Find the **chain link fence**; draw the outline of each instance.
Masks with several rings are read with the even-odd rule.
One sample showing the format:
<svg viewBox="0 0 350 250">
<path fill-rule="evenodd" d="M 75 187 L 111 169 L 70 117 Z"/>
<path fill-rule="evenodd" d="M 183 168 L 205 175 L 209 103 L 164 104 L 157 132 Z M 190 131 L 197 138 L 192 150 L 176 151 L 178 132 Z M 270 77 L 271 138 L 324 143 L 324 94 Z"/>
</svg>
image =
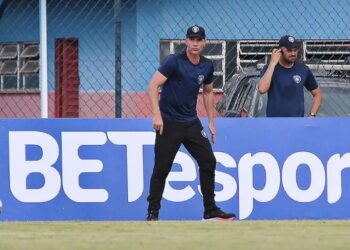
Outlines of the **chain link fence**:
<svg viewBox="0 0 350 250">
<path fill-rule="evenodd" d="M 292 0 L 288 1 L 274 0 L 180 0 L 176 1 L 164 0 L 47 0 L 47 10 L 49 117 L 151 117 L 151 108 L 147 93 L 148 83 L 153 73 L 167 54 L 184 50 L 183 41 L 187 27 L 194 24 L 202 25 L 206 30 L 208 41 L 204 54 L 214 61 L 215 69 L 215 102 L 219 102 L 217 116 L 239 116 L 241 108 L 252 107 L 248 112 L 250 116 L 259 116 L 264 105 L 264 96 L 257 100 L 256 85 L 259 70 L 263 64 L 268 62 L 271 49 L 276 46 L 280 36 L 287 34 L 294 35 L 302 44 L 299 54 L 299 60 L 307 64 L 317 75 L 324 93 L 324 102 L 320 112 L 325 116 L 350 116 L 350 84 L 349 74 L 350 66 L 350 31 L 347 26 L 350 21 L 350 2 L 346 0 Z M 0 117 L 40 117 L 39 58 L 40 35 L 39 22 L 39 0 L 0 0 Z M 198 116 L 205 115 L 201 97 L 198 97 Z M 220 101 L 224 95 L 226 104 Z"/>
</svg>

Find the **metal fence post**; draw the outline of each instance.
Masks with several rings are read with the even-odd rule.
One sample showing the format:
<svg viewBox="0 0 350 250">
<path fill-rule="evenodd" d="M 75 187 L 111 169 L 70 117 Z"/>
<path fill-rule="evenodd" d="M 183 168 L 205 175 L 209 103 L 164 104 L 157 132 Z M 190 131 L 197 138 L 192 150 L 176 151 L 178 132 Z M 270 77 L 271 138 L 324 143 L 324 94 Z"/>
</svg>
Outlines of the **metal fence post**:
<svg viewBox="0 0 350 250">
<path fill-rule="evenodd" d="M 121 82 L 121 16 L 120 18 L 121 12 L 121 0 L 115 0 L 114 4 L 115 26 L 115 117 L 121 117 L 122 115 L 122 101 Z"/>
</svg>

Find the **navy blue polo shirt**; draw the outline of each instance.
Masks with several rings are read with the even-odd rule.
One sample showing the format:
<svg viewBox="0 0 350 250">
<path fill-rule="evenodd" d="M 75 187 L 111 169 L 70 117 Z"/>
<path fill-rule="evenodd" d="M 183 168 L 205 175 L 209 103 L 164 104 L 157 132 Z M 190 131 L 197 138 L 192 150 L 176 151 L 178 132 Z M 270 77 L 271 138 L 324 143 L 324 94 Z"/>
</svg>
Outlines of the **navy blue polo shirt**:
<svg viewBox="0 0 350 250">
<path fill-rule="evenodd" d="M 168 78 L 167 79 L 162 88 L 159 105 L 162 117 L 170 120 L 184 122 L 196 120 L 197 116 L 196 108 L 198 92 L 202 84 L 210 84 L 213 80 L 214 67 L 212 61 L 202 56 L 201 56 L 198 64 L 192 64 L 187 57 L 186 53 L 179 54 L 172 54 L 166 57 L 158 70 L 161 74 Z"/>
<path fill-rule="evenodd" d="M 273 73 L 270 87 L 268 91 L 268 97 L 266 115 L 268 117 L 304 117 L 304 87 L 310 91 L 317 89 L 318 85 L 310 69 L 306 65 L 296 62 L 292 68 L 286 68 L 277 63 Z M 261 72 L 261 76 L 263 76 L 269 66 L 265 65 Z"/>
</svg>

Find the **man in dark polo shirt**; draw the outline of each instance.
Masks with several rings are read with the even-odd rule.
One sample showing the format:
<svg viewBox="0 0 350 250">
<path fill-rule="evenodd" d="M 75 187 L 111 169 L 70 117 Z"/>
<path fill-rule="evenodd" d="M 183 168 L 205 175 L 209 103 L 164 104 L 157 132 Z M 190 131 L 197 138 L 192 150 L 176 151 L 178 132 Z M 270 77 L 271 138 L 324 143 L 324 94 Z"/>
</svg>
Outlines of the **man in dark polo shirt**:
<svg viewBox="0 0 350 250">
<path fill-rule="evenodd" d="M 165 185 L 166 179 L 171 169 L 175 157 L 182 143 L 188 151 L 197 161 L 199 169 L 201 192 L 203 196 L 204 210 L 204 219 L 208 219 L 231 220 L 235 218 L 235 214 L 230 214 L 224 212 L 216 206 L 214 198 L 216 160 L 210 143 L 198 118 L 196 110 L 197 98 L 200 87 L 203 86 L 203 96 L 205 108 L 207 113 L 212 142 L 215 143 L 215 133 L 213 95 L 213 75 L 214 69 L 212 61 L 202 56 L 201 53 L 206 43 L 205 36 L 205 30 L 197 24 L 188 28 L 186 35 L 186 52 L 179 54 L 172 54 L 166 57 L 161 65 L 154 74 L 149 85 L 149 94 L 152 106 L 153 114 L 153 127 L 156 131 L 155 152 L 155 163 L 150 183 L 149 195 L 147 199 L 149 203 L 147 220 L 158 220 L 160 205 Z M 158 90 L 162 85 L 162 89 L 159 102 L 158 100 Z"/>
<path fill-rule="evenodd" d="M 321 105 L 322 99 L 322 94 L 312 72 L 306 65 L 296 62 L 298 51 L 300 45 L 293 36 L 287 35 L 280 38 L 279 43 L 279 48 L 272 51 L 271 59 L 269 65 L 265 65 L 261 72 L 261 79 L 259 83 L 259 92 L 262 94 L 268 92 L 268 97 L 266 115 L 268 117 L 304 117 L 304 87 L 311 92 L 313 99 L 313 103 L 309 110 L 308 115 L 310 117 L 315 117 Z"/>
</svg>

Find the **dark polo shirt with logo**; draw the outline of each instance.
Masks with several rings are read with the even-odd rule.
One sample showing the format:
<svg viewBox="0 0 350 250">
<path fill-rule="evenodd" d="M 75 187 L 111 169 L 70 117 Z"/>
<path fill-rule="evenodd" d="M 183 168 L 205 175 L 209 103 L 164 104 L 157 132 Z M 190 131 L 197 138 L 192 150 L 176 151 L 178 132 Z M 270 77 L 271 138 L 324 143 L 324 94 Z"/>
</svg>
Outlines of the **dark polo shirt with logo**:
<svg viewBox="0 0 350 250">
<path fill-rule="evenodd" d="M 310 91 L 317 89 L 318 85 L 310 69 L 306 65 L 296 62 L 292 68 L 285 68 L 279 64 L 276 65 L 272 78 L 271 85 L 268 92 L 268 97 L 266 115 L 268 117 L 304 117 L 304 87 Z M 261 76 L 263 76 L 267 69 L 267 65 L 261 70 Z"/>
<path fill-rule="evenodd" d="M 162 88 L 159 105 L 163 118 L 175 121 L 184 122 L 196 120 L 197 116 L 196 108 L 198 92 L 202 84 L 210 84 L 213 80 L 214 67 L 212 61 L 202 56 L 200 58 L 200 62 L 196 65 L 191 63 L 184 52 L 180 54 L 172 54 L 166 57 L 158 70 L 163 75 L 168 78 Z"/>
</svg>

